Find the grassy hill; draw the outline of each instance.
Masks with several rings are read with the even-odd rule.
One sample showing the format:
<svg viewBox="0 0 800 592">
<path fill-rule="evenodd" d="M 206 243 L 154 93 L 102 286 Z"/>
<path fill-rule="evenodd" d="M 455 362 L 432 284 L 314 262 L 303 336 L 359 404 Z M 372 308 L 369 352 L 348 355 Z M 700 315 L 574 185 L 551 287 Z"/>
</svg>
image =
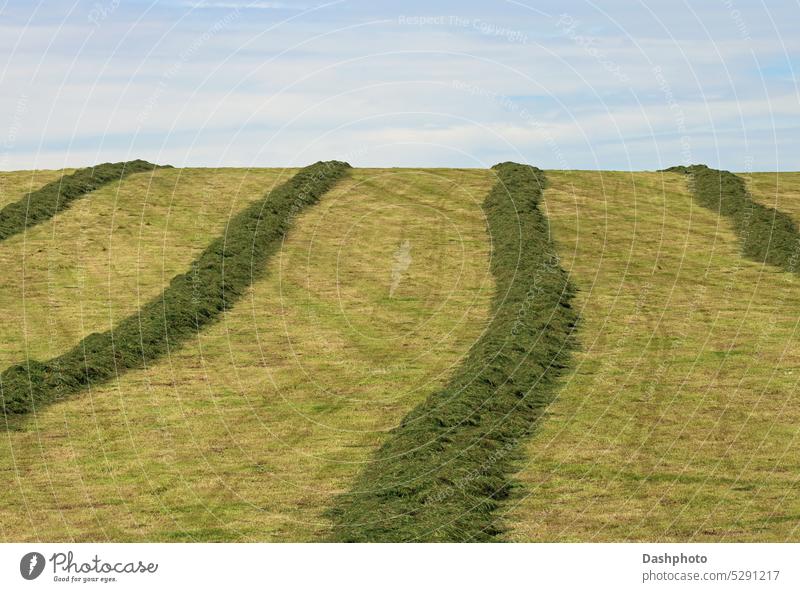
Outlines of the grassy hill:
<svg viewBox="0 0 800 592">
<path fill-rule="evenodd" d="M 800 360 L 797 311 L 800 306 L 800 277 L 741 258 L 738 238 L 728 220 L 695 203 L 682 176 L 670 173 L 551 172 L 544 202 L 566 268 L 579 289 L 577 300 L 582 320 L 581 351 L 541 429 L 528 444 L 528 459 L 518 478 L 524 486 L 506 512 L 510 540 L 650 540 L 669 541 L 798 540 L 800 501 L 797 488 L 800 460 L 796 439 L 800 410 L 795 398 Z M 780 177 L 789 203 L 790 186 L 797 175 Z M 770 196 L 758 192 L 755 198 L 770 203 Z"/>
<path fill-rule="evenodd" d="M 0 540 L 154 541 L 189 540 L 323 540 L 332 534 L 331 506 L 356 483 L 405 419 L 445 386 L 494 319 L 491 307 L 503 302 L 491 265 L 501 237 L 492 236 L 483 203 L 497 179 L 490 170 L 424 169 L 354 169 L 319 202 L 299 215 L 265 273 L 221 319 L 158 361 L 39 411 L 0 437 L 0 477 L 8 488 L 0 503 Z M 515 444 L 522 449 L 496 512 L 505 530 L 499 537 L 514 541 L 679 540 L 799 540 L 800 534 L 799 455 L 796 444 L 800 407 L 794 401 L 800 365 L 797 325 L 800 286 L 796 275 L 744 258 L 731 221 L 696 203 L 682 174 L 548 171 L 541 207 L 563 268 L 578 291 L 572 305 L 579 316 L 578 347 L 533 435 Z M 0 292 L 0 371 L 27 358 L 44 359 L 63 353 L 90 333 L 107 330 L 165 289 L 224 228 L 229 219 L 297 171 L 273 169 L 158 169 L 100 188 L 46 222 L 0 243 L 0 262 L 6 271 Z M 800 220 L 800 173 L 743 175 L 754 200 Z M 59 171 L 0 173 L 0 207 L 61 176 Z M 510 459 L 490 455 L 479 472 Z M 495 480 L 484 495 L 500 497 Z M 538 302 L 535 288 L 525 301 Z"/>
<path fill-rule="evenodd" d="M 440 384 L 484 328 L 493 286 L 488 271 L 490 246 L 480 205 L 493 180 L 488 171 L 357 169 L 320 204 L 301 215 L 267 273 L 221 321 L 159 363 L 76 398 L 47 408 L 0 443 L 0 472 L 16 493 L 0 501 L 0 532 L 4 539 L 115 540 L 305 540 L 324 536 L 329 523 L 321 516 L 334 494 L 344 490 L 373 449 L 406 412 Z M 90 293 L 113 294 L 113 301 L 97 317 L 97 324 L 109 323 L 109 308 L 120 313 L 138 305 L 130 281 L 142 283 L 146 272 L 148 291 L 159 290 L 221 227 L 233 209 L 260 194 L 276 178 L 277 171 L 159 170 L 156 175 L 163 185 L 147 188 L 139 176 L 124 181 L 120 196 L 93 196 L 97 214 L 63 213 L 55 224 L 72 215 L 84 225 L 75 235 L 98 232 L 122 242 L 127 233 L 108 230 L 109 216 L 100 203 L 132 213 L 130 220 L 114 213 L 123 226 L 162 222 L 152 235 L 140 238 L 137 226 L 105 262 L 124 274 L 120 277 L 101 270 Z M 89 247 L 65 266 L 83 275 L 103 246 L 87 240 Z M 95 308 L 80 296 L 62 301 L 58 318 L 80 318 L 81 307 Z M 46 318 L 50 303 L 44 298 L 36 301 Z M 167 208 L 142 206 L 144 197 Z M 152 252 L 149 260 L 141 261 L 138 251 Z"/>
</svg>

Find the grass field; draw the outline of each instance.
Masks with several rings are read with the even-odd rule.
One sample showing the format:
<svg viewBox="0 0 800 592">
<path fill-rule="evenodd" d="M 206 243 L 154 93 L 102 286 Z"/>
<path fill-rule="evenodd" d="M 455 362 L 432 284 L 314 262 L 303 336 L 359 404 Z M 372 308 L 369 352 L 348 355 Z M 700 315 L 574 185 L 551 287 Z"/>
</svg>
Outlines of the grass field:
<svg viewBox="0 0 800 592">
<path fill-rule="evenodd" d="M 62 170 L 45 170 L 0 172 L 0 208 L 10 203 L 18 200 L 24 197 L 28 193 L 36 190 L 48 183 L 59 179 L 62 175 L 74 172 L 74 169 L 66 169 Z"/>
<path fill-rule="evenodd" d="M 652 173 L 551 172 L 544 202 L 563 263 L 580 291 L 576 300 L 582 318 L 581 349 L 542 428 L 528 444 L 528 461 L 518 476 L 525 486 L 505 509 L 510 541 L 613 541 L 630 540 L 779 541 L 800 539 L 800 453 L 797 446 L 800 417 L 795 395 L 800 371 L 800 348 L 797 331 L 800 285 L 799 277 L 742 259 L 737 238 L 727 220 L 694 203 L 682 175 Z M 790 191 L 785 190 L 785 203 L 767 203 L 790 211 Z"/>
<path fill-rule="evenodd" d="M 493 541 L 501 531 L 495 519 L 499 502 L 507 497 L 509 474 L 513 474 L 521 445 L 530 436 L 558 388 L 558 378 L 569 364 L 577 318 L 570 304 L 575 290 L 559 263 L 548 225 L 540 207 L 546 179 L 541 169 L 506 161 L 491 168 L 497 179 L 483 204 L 492 243 L 491 271 L 496 286 L 489 324 L 442 389 L 436 391 L 404 417 L 345 495 L 339 496 L 330 513 L 336 520 L 332 539 L 341 542 L 408 542 Z"/>
<path fill-rule="evenodd" d="M 339 493 L 347 492 L 397 422 L 444 385 L 487 326 L 495 288 L 490 268 L 492 248 L 482 204 L 495 179 L 489 170 L 425 169 L 354 169 L 321 202 L 300 214 L 267 272 L 221 320 L 157 363 L 40 411 L 0 437 L 0 476 L 8 486 L 0 504 L 0 539 L 7 541 L 288 541 L 328 539 L 332 526 L 326 513 Z M 680 173 L 550 171 L 543 206 L 564 268 L 579 291 L 572 304 L 580 315 L 578 349 L 534 435 L 523 444 L 526 457 L 514 479 L 520 485 L 499 508 L 506 539 L 514 541 L 800 541 L 800 410 L 794 397 L 800 377 L 800 277 L 742 258 L 740 241 L 729 220 L 698 204 Z M 294 172 L 275 169 L 162 169 L 136 175 L 92 193 L 49 221 L 0 243 L 4 279 L 0 295 L 0 371 L 27 358 L 47 359 L 72 347 L 88 333 L 106 330 L 164 289 L 224 228 L 228 218 Z M 800 219 L 800 173 L 743 175 L 754 200 Z M 0 207 L 59 177 L 61 171 L 0 173 Z"/>
<path fill-rule="evenodd" d="M 30 357 L 41 360 L 63 353 L 89 333 L 107 330 L 117 321 L 138 310 L 142 304 L 159 293 L 175 274 L 184 272 L 194 257 L 222 232 L 229 217 L 246 204 L 260 197 L 281 178 L 282 170 L 198 169 L 188 171 L 161 169 L 153 173 L 140 173 L 94 192 L 51 220 L 0 243 L 0 266 L 6 272 L 0 297 L 0 345 L 0 368 Z"/>
<path fill-rule="evenodd" d="M 741 175 L 745 180 L 749 191 L 754 200 L 766 206 L 778 209 L 789 214 L 800 226 L 800 173 L 750 173 Z"/>
<path fill-rule="evenodd" d="M 493 181 L 489 171 L 356 169 L 316 206 L 300 216 L 268 272 L 220 322 L 198 335 L 198 339 L 147 370 L 131 372 L 116 382 L 47 408 L 17 431 L 5 433 L 0 450 L 0 471 L 12 490 L 0 503 L 0 535 L 5 540 L 310 540 L 326 535 L 329 525 L 322 515 L 333 495 L 345 489 L 388 429 L 443 382 L 485 326 L 493 287 L 489 270 L 489 245 L 481 203 Z M 45 357 L 89 331 L 102 329 L 140 304 L 146 290 L 156 294 L 220 230 L 234 205 L 262 195 L 275 178 L 275 171 L 159 170 L 148 190 L 149 176 L 134 176 L 122 183 L 126 197 L 94 195 L 32 232 L 43 231 L 44 260 L 60 259 L 27 272 L 27 285 L 43 286 L 38 293 L 26 293 L 26 317 L 55 316 L 66 328 L 27 330 L 27 345 L 8 334 L 6 342 Z M 63 237 L 84 241 L 76 249 L 64 246 Z M 11 307 L 0 314 L 16 319 L 22 312 Z M 50 333 L 58 333 L 56 343 L 41 345 Z M 69 285 L 80 286 L 63 297 L 61 292 Z M 128 202 L 127 217 L 116 211 Z"/>
</svg>

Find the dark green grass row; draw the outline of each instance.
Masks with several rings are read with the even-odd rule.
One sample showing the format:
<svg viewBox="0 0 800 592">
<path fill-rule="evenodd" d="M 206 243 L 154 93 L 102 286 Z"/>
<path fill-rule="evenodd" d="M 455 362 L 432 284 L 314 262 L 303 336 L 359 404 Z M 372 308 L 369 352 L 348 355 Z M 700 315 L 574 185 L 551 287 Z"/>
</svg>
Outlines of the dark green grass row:
<svg viewBox="0 0 800 592">
<path fill-rule="evenodd" d="M 0 375 L 0 399 L 2 413 L 7 417 L 32 412 L 39 406 L 78 392 L 94 384 L 111 378 L 127 369 L 143 367 L 194 335 L 202 327 L 215 319 L 238 299 L 256 277 L 263 273 L 267 259 L 277 249 L 295 214 L 304 207 L 314 203 L 344 175 L 349 167 L 346 163 L 331 161 L 317 163 L 303 169 L 292 178 L 240 212 L 228 222 L 225 233 L 213 241 L 192 264 L 189 272 L 175 276 L 161 295 L 144 305 L 138 313 L 125 319 L 110 331 L 89 335 L 70 351 L 45 363 L 32 360 L 9 368 Z"/>
<path fill-rule="evenodd" d="M 10 203 L 0 211 L 0 241 L 51 218 L 61 211 L 69 207 L 72 202 L 81 198 L 107 184 L 135 173 L 152 171 L 157 168 L 163 168 L 143 160 L 136 160 L 119 163 L 106 163 L 79 170 L 71 174 L 62 176 L 59 180 L 50 183 L 28 194 L 17 202 Z"/>
<path fill-rule="evenodd" d="M 490 324 L 468 353 L 447 386 L 412 411 L 391 434 L 359 476 L 352 491 L 339 497 L 330 515 L 334 522 L 334 541 L 491 541 L 500 531 L 493 512 L 513 488 L 510 477 L 518 466 L 522 442 L 531 435 L 543 410 L 553 398 L 557 377 L 568 362 L 573 346 L 577 315 L 569 305 L 575 290 L 560 266 L 545 218 L 539 207 L 546 176 L 538 168 L 505 162 L 494 167 L 499 179 L 484 201 L 493 246 L 492 269 L 497 285 Z"/>
<path fill-rule="evenodd" d="M 740 239 L 743 255 L 752 260 L 777 266 L 787 271 L 798 272 L 797 266 L 800 255 L 800 234 L 796 225 L 789 215 L 778 210 L 764 206 L 754 201 L 748 193 L 744 180 L 731 172 L 712 169 L 704 165 L 670 167 L 667 171 L 688 174 L 690 187 L 695 198 L 700 204 L 727 217 L 731 220 Z"/>
</svg>

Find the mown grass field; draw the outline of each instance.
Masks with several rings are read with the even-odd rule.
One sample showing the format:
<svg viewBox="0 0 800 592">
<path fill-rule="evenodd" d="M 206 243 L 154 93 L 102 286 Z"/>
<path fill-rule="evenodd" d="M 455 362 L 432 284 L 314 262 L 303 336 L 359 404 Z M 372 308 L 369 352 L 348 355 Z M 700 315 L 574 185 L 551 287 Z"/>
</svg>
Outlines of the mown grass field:
<svg viewBox="0 0 800 592">
<path fill-rule="evenodd" d="M 727 220 L 694 203 L 683 176 L 667 173 L 569 172 L 549 172 L 550 187 L 545 193 L 545 207 L 565 267 L 580 291 L 575 299 L 582 319 L 579 353 L 538 433 L 527 444 L 528 459 L 517 477 L 523 485 L 506 509 L 508 539 L 518 541 L 779 541 L 800 539 L 800 449 L 798 445 L 800 414 L 796 396 L 800 367 L 797 312 L 800 306 L 800 277 L 741 258 L 739 241 Z M 788 212 L 798 212 L 796 175 L 780 176 L 779 202 L 775 203 L 775 176 L 755 175 L 755 199 Z"/>
<path fill-rule="evenodd" d="M 495 519 L 498 504 L 508 496 L 507 476 L 513 472 L 520 447 L 532 433 L 558 387 L 557 378 L 569 364 L 577 318 L 570 304 L 575 290 L 562 269 L 540 204 L 546 180 L 543 171 L 529 165 L 507 162 L 491 167 L 497 179 L 482 205 L 492 242 L 491 274 L 496 285 L 489 324 L 442 389 L 436 391 L 404 417 L 345 495 L 338 497 L 330 513 L 335 519 L 333 540 L 341 542 L 406 542 L 493 541 L 501 531 Z"/>
<path fill-rule="evenodd" d="M 23 418 L 0 436 L 0 477 L 7 486 L 0 503 L 1 541 L 321 541 L 331 536 L 330 510 L 338 494 L 348 492 L 393 427 L 445 383 L 487 326 L 495 285 L 490 269 L 492 245 L 481 205 L 496 179 L 491 171 L 444 169 L 353 169 L 317 204 L 300 214 L 266 272 L 220 320 L 145 370 L 136 370 Z M 515 541 L 779 541 L 800 539 L 800 410 L 794 395 L 800 375 L 800 277 L 744 258 L 731 221 L 696 203 L 680 173 L 550 171 L 542 205 L 564 268 L 579 291 L 572 303 L 580 317 L 577 349 L 535 434 L 527 441 L 512 497 L 499 505 L 504 539 Z M 48 221 L 0 243 L 0 371 L 27 358 L 46 359 L 64 352 L 90 333 L 108 329 L 162 291 L 223 230 L 229 218 L 295 172 L 276 169 L 161 169 L 133 175 L 90 194 Z M 800 173 L 743 174 L 754 201 L 786 212 L 800 224 Z M 61 175 L 61 171 L 0 173 L 0 208 Z"/>
<path fill-rule="evenodd" d="M 763 205 L 783 211 L 792 216 L 795 222 L 800 224 L 800 173 L 793 172 L 789 173 L 749 173 L 740 175 L 745 181 L 753 199 Z"/>
<path fill-rule="evenodd" d="M 75 169 L 65 169 L 63 170 L 8 171 L 0 172 L 0 208 L 11 202 L 21 199 L 25 194 L 38 189 L 49 182 L 58 180 L 62 175 L 72 173 Z"/>
<path fill-rule="evenodd" d="M 494 181 L 488 170 L 355 169 L 316 206 L 300 215 L 267 273 L 222 320 L 160 362 L 39 412 L 5 435 L 0 446 L 0 472 L 12 491 L 0 503 L 0 534 L 4 540 L 312 540 L 325 536 L 330 526 L 323 514 L 333 496 L 346 488 L 391 427 L 442 383 L 484 328 L 493 288 L 489 267 L 490 244 L 480 204 Z M 9 264 L 17 261 L 41 231 L 39 250 L 22 259 L 38 265 L 11 273 L 27 279 L 6 292 L 26 290 L 21 311 L 8 295 L 2 317 L 37 319 L 1 337 L 19 355 L 51 356 L 91 331 L 102 330 L 163 288 L 223 227 L 230 213 L 269 190 L 279 171 L 158 170 L 154 175 L 134 175 L 115 188 L 100 190 L 12 244 L 0 246 Z"/>
<path fill-rule="evenodd" d="M 261 197 L 271 187 L 292 172 L 273 169 L 247 171 L 243 169 L 200 169 L 189 171 L 161 169 L 152 173 L 140 173 L 97 190 L 50 220 L 0 243 L 0 266 L 4 271 L 3 288 L 0 292 L 0 344 L 0 366 L 5 367 L 28 358 L 46 359 L 65 352 L 90 333 L 108 330 L 119 320 L 137 311 L 143 303 L 160 293 L 175 274 L 183 272 L 198 253 L 223 230 L 228 219 L 246 204 Z"/>
</svg>

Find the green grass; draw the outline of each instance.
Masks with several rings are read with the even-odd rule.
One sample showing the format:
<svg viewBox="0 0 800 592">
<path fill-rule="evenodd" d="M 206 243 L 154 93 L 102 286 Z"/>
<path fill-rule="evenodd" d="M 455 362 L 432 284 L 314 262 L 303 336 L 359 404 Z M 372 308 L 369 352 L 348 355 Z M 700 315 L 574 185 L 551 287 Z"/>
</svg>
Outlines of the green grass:
<svg viewBox="0 0 800 592">
<path fill-rule="evenodd" d="M 19 171 L 4 171 L 0 172 L 0 208 L 1 208 L 12 202 L 19 201 L 27 194 L 34 191 L 51 182 L 57 180 L 66 174 L 71 174 L 75 169 L 65 169 L 61 170 L 41 170 Z"/>
<path fill-rule="evenodd" d="M 106 185 L 115 181 L 120 182 L 128 175 L 144 172 L 152 172 L 157 166 L 142 160 L 116 163 L 106 163 L 82 169 L 66 174 L 27 194 L 17 201 L 7 203 L 0 211 L 0 240 L 4 240 L 29 228 L 50 219 L 59 212 L 69 208 L 73 202 Z"/>
<path fill-rule="evenodd" d="M 192 263 L 188 272 L 174 276 L 165 290 L 107 332 L 90 334 L 70 350 L 45 362 L 29 359 L 0 373 L 0 408 L 6 416 L 29 414 L 45 405 L 75 394 L 130 369 L 144 367 L 178 347 L 235 303 L 254 279 L 263 273 L 264 264 L 273 253 L 298 212 L 319 200 L 346 172 L 350 165 L 333 161 L 306 166 L 281 185 L 267 192 L 263 200 L 255 202 L 231 218 L 222 235 L 216 238 Z"/>
<path fill-rule="evenodd" d="M 265 270 L 230 310 L 162 359 L 39 411 L 0 439 L 0 472 L 8 490 L 0 501 L 0 539 L 7 541 L 326 541 L 343 533 L 325 512 L 353 488 L 407 414 L 447 387 L 490 322 L 490 303 L 498 297 L 490 264 L 490 223 L 480 205 L 495 181 L 492 172 L 477 170 L 354 169 L 316 205 L 301 214 Z M 681 174 L 552 171 L 542 203 L 563 266 L 578 289 L 572 305 L 581 317 L 577 350 L 534 434 L 522 444 L 524 455 L 499 453 L 458 482 L 456 498 L 436 496 L 438 502 L 460 501 L 463 485 L 481 484 L 498 459 L 520 470 L 491 481 L 485 497 L 501 482 L 507 501 L 479 506 L 477 531 L 515 541 L 797 541 L 799 516 L 797 430 L 800 412 L 794 400 L 800 368 L 797 323 L 800 295 L 797 276 L 742 257 L 741 236 L 731 219 L 697 203 Z M 108 330 L 165 289 L 224 229 L 228 221 L 293 171 L 225 169 L 156 170 L 101 188 L 48 221 L 0 243 L 0 264 L 7 270 L 0 296 L 0 355 L 5 363 L 57 357 L 90 333 Z M 800 219 L 800 174 L 744 175 L 752 200 Z M 31 172 L 1 174 L 19 186 L 14 201 L 33 188 Z M 474 539 L 471 522 L 447 537 Z"/>
<path fill-rule="evenodd" d="M 569 305 L 573 292 L 550 241 L 547 223 L 538 208 L 546 177 L 537 168 L 510 163 L 496 165 L 497 181 L 484 204 L 493 246 L 492 270 L 497 286 L 490 324 L 445 386 L 412 411 L 392 433 L 356 481 L 349 493 L 340 497 L 331 514 L 335 520 L 334 541 L 488 541 L 499 533 L 494 517 L 499 501 L 509 496 L 509 478 L 521 444 L 531 434 L 542 411 L 552 398 L 555 379 L 568 360 L 576 317 Z"/>
<path fill-rule="evenodd" d="M 528 462 L 516 477 L 525 484 L 504 514 L 511 541 L 781 541 L 798 539 L 800 454 L 796 445 L 800 411 L 795 399 L 800 368 L 798 339 L 799 277 L 742 257 L 740 238 L 730 219 L 696 203 L 682 175 L 671 173 L 562 172 L 549 172 L 544 204 L 563 264 L 579 291 L 575 302 L 582 319 L 574 368 L 564 378 L 558 396 L 527 448 Z"/>
<path fill-rule="evenodd" d="M 295 171 L 275 169 L 159 169 L 154 172 L 132 175 L 119 184 L 106 185 L 48 221 L 0 243 L 0 266 L 5 272 L 0 298 L 0 371 L 25 358 L 46 359 L 62 355 L 88 334 L 106 331 L 163 291 L 175 275 L 186 271 L 191 263 L 225 227 L 230 217 Z M 19 177 L 28 179 L 31 173 L 26 172 Z"/>
<path fill-rule="evenodd" d="M 691 191 L 698 203 L 728 218 L 739 237 L 743 255 L 755 261 L 771 264 L 790 272 L 797 271 L 800 254 L 800 233 L 794 220 L 785 212 L 765 206 L 751 198 L 744 179 L 730 172 L 711 169 L 704 165 L 694 165 L 689 167 L 674 167 L 668 170 L 687 174 Z"/>
<path fill-rule="evenodd" d="M 753 200 L 767 207 L 783 211 L 790 215 L 796 223 L 800 223 L 800 173 L 785 173 L 757 173 L 739 174 L 745 181 L 748 190 Z"/>
<path fill-rule="evenodd" d="M 262 278 L 254 282 L 241 301 L 184 347 L 144 370 L 135 370 L 80 397 L 48 407 L 16 431 L 0 438 L 0 470 L 11 491 L 0 502 L 0 536 L 5 540 L 317 540 L 329 536 L 331 524 L 322 514 L 337 493 L 344 492 L 388 432 L 415 406 L 443 384 L 485 326 L 493 290 L 486 226 L 481 204 L 494 178 L 485 170 L 355 169 L 317 204 L 300 215 Z M 150 200 L 164 200 L 176 190 L 169 228 L 179 224 L 183 231 L 164 239 L 171 244 L 190 232 L 195 219 L 206 221 L 203 234 L 218 216 L 223 226 L 237 188 L 253 175 L 268 178 L 273 172 L 186 171 L 150 192 Z M 185 259 L 188 251 L 159 245 L 158 265 L 172 270 L 172 256 Z M 189 182 L 208 188 L 194 201 L 180 189 Z M 87 295 L 80 292 L 63 304 L 74 315 Z M 112 260 L 126 261 L 129 249 L 114 249 Z M 118 201 L 138 201 L 138 191 Z M 157 260 L 143 262 L 141 275 Z M 174 175 L 181 171 L 158 171 L 156 175 Z M 139 216 L 157 218 L 149 208 Z"/>
</svg>

